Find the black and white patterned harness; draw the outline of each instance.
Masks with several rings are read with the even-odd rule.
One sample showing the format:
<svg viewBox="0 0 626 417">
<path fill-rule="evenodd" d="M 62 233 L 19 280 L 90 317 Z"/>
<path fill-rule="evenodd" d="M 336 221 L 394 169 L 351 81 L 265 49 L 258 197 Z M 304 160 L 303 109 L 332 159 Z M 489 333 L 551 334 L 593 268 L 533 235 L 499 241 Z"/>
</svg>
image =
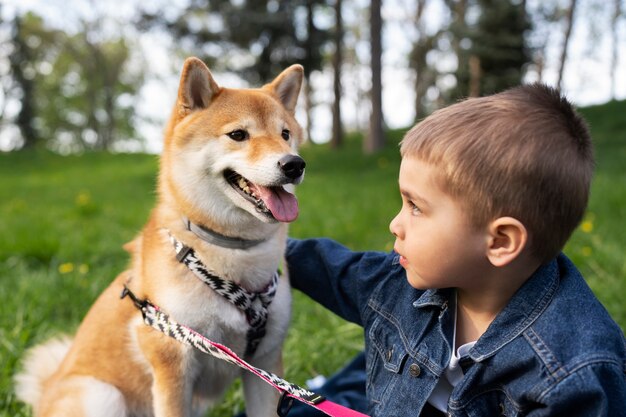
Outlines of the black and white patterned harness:
<svg viewBox="0 0 626 417">
<path fill-rule="evenodd" d="M 232 281 L 223 279 L 211 273 L 196 255 L 194 249 L 177 240 L 170 234 L 170 239 L 174 247 L 177 260 L 187 266 L 190 271 L 204 283 L 243 312 L 250 327 L 247 332 L 247 344 L 244 356 L 249 357 L 253 355 L 266 332 L 266 326 L 268 315 L 268 309 L 276 293 L 279 277 L 278 271 L 274 273 L 270 282 L 262 292 L 250 292 Z"/>
<path fill-rule="evenodd" d="M 141 300 L 125 286 L 121 298 L 128 296 L 142 313 L 145 324 L 177 340 L 182 343 L 193 347 L 204 353 L 238 366 L 254 373 L 278 389 L 311 405 L 316 405 L 325 400 L 324 397 L 283 379 L 272 373 L 253 366 L 241 359 L 232 351 L 228 347 L 212 341 L 188 327 L 178 323 L 158 307 L 147 300 Z"/>
<path fill-rule="evenodd" d="M 293 403 L 294 399 L 317 409 L 327 415 L 333 417 L 369 417 L 364 414 L 328 400 L 323 396 L 292 383 L 272 373 L 256 367 L 237 356 L 233 351 L 223 345 L 210 340 L 192 329 L 173 320 L 163 311 L 148 300 L 141 300 L 125 285 L 121 294 L 121 298 L 130 297 L 136 308 L 141 311 L 145 324 L 174 339 L 186 345 L 191 346 L 202 352 L 237 366 L 256 375 L 281 393 L 281 397 L 278 403 L 277 414 L 281 417 L 286 417 Z"/>
<path fill-rule="evenodd" d="M 272 373 L 253 366 L 239 357 L 227 347 L 208 339 L 194 330 L 175 321 L 159 308 L 148 300 L 139 299 L 125 284 L 121 294 L 122 299 L 126 297 L 130 298 L 137 309 L 141 311 L 145 324 L 186 345 L 191 346 L 202 352 L 240 367 L 254 374 L 279 391 L 281 395 L 276 412 L 281 417 L 286 417 L 295 399 L 333 417 L 369 417 L 361 413 L 328 400 L 324 397 L 290 382 Z M 280 272 L 274 274 L 270 283 L 265 290 L 259 293 L 251 293 L 233 282 L 222 279 L 209 272 L 205 266 L 197 257 L 194 250 L 176 239 L 170 234 L 171 241 L 174 246 L 177 260 L 185 265 L 202 281 L 244 312 L 250 326 L 247 335 L 246 355 L 252 355 L 265 333 L 265 327 L 267 320 L 267 310 L 276 292 Z"/>
</svg>

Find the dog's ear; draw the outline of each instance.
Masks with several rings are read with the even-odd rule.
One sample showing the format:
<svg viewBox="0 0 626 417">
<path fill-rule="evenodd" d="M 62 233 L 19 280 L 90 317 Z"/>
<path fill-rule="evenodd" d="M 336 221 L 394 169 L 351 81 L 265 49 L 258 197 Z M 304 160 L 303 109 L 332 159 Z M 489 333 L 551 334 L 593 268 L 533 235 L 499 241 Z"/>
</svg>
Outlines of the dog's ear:
<svg viewBox="0 0 626 417">
<path fill-rule="evenodd" d="M 198 58 L 192 57 L 185 60 L 179 85 L 177 106 L 178 106 L 179 115 L 183 116 L 195 110 L 206 108 L 210 103 L 214 97 L 220 90 L 220 88 L 213 78 L 207 66 Z"/>
<path fill-rule="evenodd" d="M 296 64 L 287 68 L 280 74 L 269 84 L 264 87 L 273 90 L 287 110 L 292 113 L 294 112 L 303 79 L 304 70 L 302 66 Z"/>
</svg>

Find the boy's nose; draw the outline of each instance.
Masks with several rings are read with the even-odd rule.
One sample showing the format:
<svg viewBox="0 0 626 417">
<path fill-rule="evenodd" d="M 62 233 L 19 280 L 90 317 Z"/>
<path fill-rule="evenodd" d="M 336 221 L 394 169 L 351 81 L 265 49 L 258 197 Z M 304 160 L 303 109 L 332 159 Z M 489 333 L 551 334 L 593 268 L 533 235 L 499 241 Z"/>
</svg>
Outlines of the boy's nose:
<svg viewBox="0 0 626 417">
<path fill-rule="evenodd" d="M 401 238 L 401 229 L 399 219 L 400 213 L 397 214 L 392 220 L 389 225 L 389 229 L 392 234 L 397 238 Z"/>
</svg>

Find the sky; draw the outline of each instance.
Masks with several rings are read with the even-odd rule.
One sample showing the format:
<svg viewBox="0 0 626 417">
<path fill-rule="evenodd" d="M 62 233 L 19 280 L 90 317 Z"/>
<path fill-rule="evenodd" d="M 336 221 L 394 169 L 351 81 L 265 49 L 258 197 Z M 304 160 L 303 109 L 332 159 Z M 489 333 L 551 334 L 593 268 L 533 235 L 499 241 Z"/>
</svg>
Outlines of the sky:
<svg viewBox="0 0 626 417">
<path fill-rule="evenodd" d="M 611 99 L 610 72 L 611 39 L 606 28 L 610 12 L 604 0 L 580 0 L 583 5 L 580 13 L 593 13 L 594 19 L 579 19 L 573 31 L 565 70 L 563 90 L 566 96 L 578 106 L 601 104 Z M 412 88 L 414 75 L 406 69 L 406 57 L 411 47 L 410 40 L 416 36 L 415 28 L 406 20 L 413 7 L 411 0 L 384 0 L 382 13 L 385 26 L 383 37 L 383 110 L 386 123 L 391 128 L 409 127 L 414 117 Z M 151 33 L 140 36 L 140 42 L 152 75 L 141 91 L 139 114 L 157 123 L 139 122 L 139 130 L 147 139 L 148 151 L 160 152 L 163 125 L 169 116 L 176 94 L 179 75 L 175 68 L 182 68 L 182 59 L 171 55 L 165 46 L 168 42 L 167 36 Z M 3 0 L 2 12 L 5 18 L 13 16 L 17 12 L 33 10 L 56 24 L 72 31 L 72 22 L 93 16 L 94 7 L 122 21 L 132 18 L 137 0 L 111 3 L 107 2 L 76 0 Z M 344 73 L 342 115 L 348 128 L 366 127 L 370 108 L 359 99 L 369 84 L 369 73 L 367 67 Z M 325 105 L 318 105 L 312 117 L 313 141 L 321 142 L 329 138 L 331 129 L 332 73 L 329 69 L 313 75 L 314 100 Z M 618 78 L 615 98 L 626 99 L 626 26 L 623 20 L 619 28 Z M 547 40 L 548 52 L 546 67 L 542 81 L 553 86 L 557 79 L 558 56 L 562 45 L 562 37 L 554 36 Z M 431 1 L 425 13 L 430 30 L 436 28 L 445 15 L 439 1 Z M 231 74 L 215 73 L 218 84 L 230 87 L 245 87 L 246 83 Z M 364 63 L 368 60 L 367 42 L 363 41 L 356 45 L 356 51 Z M 346 13 L 347 24 L 358 24 L 366 15 Z M 443 59 L 436 65 L 446 68 L 454 67 L 454 63 Z M 525 81 L 537 81 L 537 75 L 530 70 Z M 299 109 L 297 116 L 301 123 L 305 122 L 303 110 Z M 368 0 L 355 0 L 365 11 Z M 167 12 L 171 0 L 163 3 L 162 11 Z M 600 40 L 592 44 L 588 40 L 594 36 Z M 158 7 L 159 1 L 150 2 Z M 172 0 L 184 4 L 185 0 Z M 526 0 L 531 3 L 541 0 Z"/>
</svg>

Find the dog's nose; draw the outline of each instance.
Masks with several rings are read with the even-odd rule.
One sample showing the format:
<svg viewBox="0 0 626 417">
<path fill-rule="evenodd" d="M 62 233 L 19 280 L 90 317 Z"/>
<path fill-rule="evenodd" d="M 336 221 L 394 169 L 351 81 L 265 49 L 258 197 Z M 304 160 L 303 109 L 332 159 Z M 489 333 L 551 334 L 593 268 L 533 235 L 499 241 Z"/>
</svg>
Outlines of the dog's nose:
<svg viewBox="0 0 626 417">
<path fill-rule="evenodd" d="M 295 155 L 287 155 L 278 160 L 278 166 L 288 178 L 294 180 L 298 178 L 303 174 L 306 164 L 304 160 L 300 157 Z"/>
</svg>

